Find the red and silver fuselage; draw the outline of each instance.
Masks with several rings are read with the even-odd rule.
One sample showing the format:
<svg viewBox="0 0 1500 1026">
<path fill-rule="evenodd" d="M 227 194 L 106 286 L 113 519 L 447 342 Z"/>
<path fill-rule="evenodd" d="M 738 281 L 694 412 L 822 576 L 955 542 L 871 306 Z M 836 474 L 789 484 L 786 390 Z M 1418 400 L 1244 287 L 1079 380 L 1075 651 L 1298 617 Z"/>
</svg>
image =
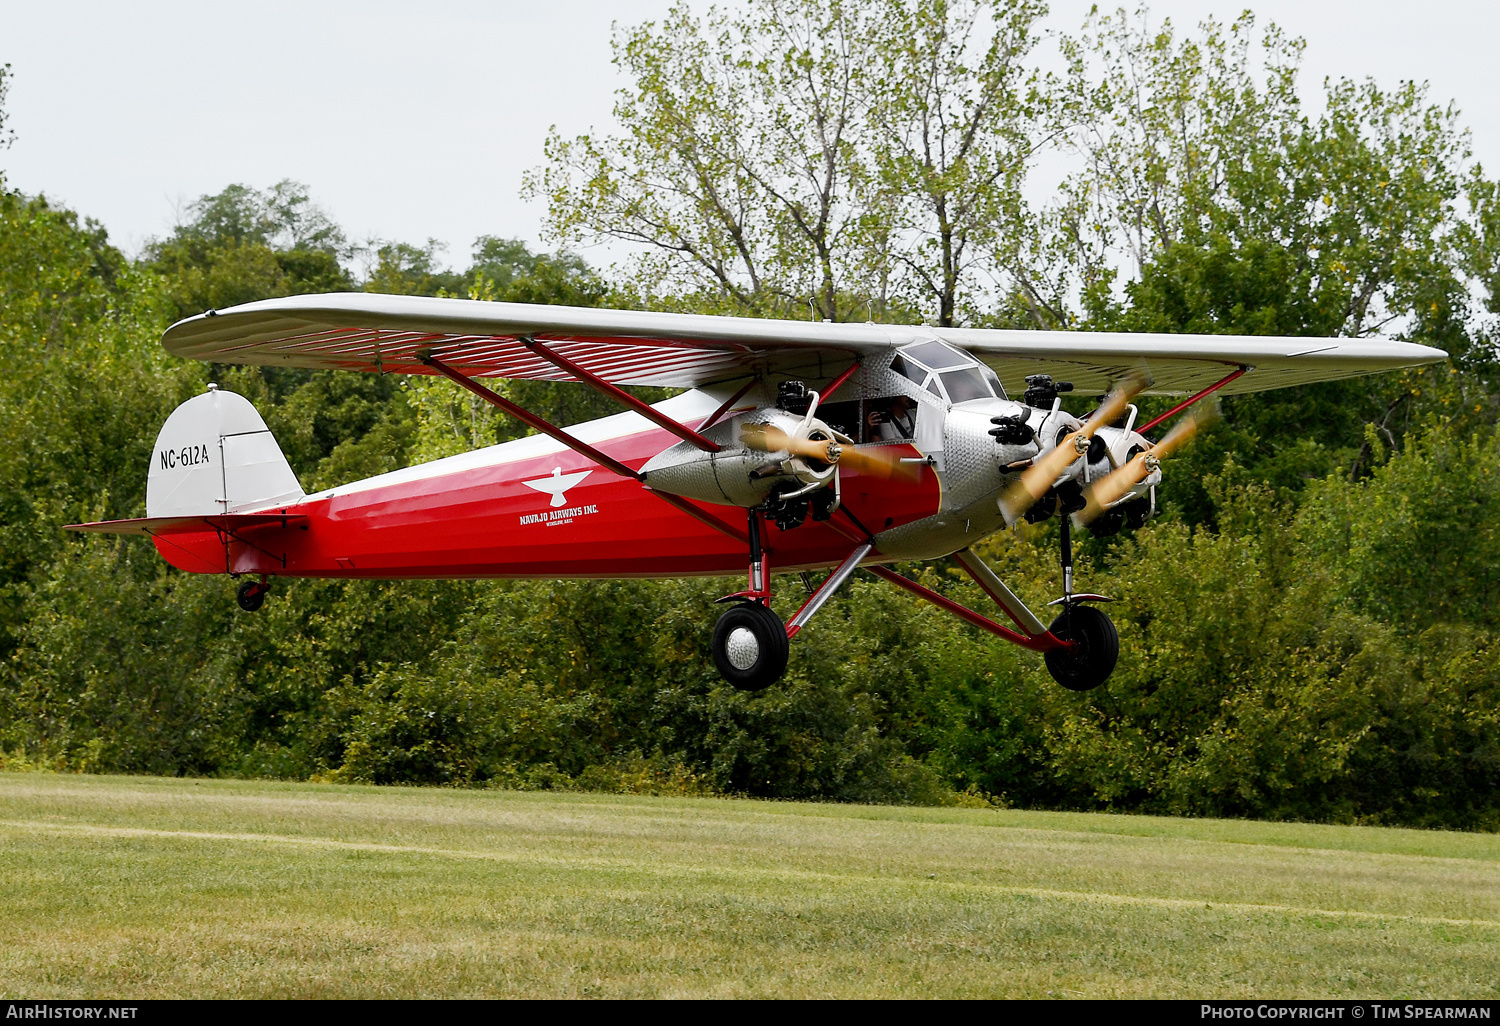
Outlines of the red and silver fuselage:
<svg viewBox="0 0 1500 1026">
<path fill-rule="evenodd" d="M 169 563 L 187 572 L 342 578 L 605 578 L 716 575 L 742 572 L 746 564 L 746 544 L 669 504 L 638 481 L 620 477 L 547 436 L 537 435 L 434 461 L 246 513 L 286 514 L 285 526 L 274 519 L 228 534 L 205 525 L 204 531 L 155 536 L 156 548 Z M 811 520 L 784 533 L 767 524 L 771 564 L 778 569 L 812 569 L 839 565 L 866 528 L 878 538 L 939 515 L 943 489 L 933 469 L 918 463 L 911 479 L 870 481 L 842 469 L 842 514 L 835 514 L 836 526 Z M 570 428 L 572 434 L 636 470 L 678 440 L 635 413 L 623 413 Z M 690 391 L 657 406 L 683 424 L 698 425 L 711 415 L 718 403 L 704 392 Z M 695 506 L 744 536 L 744 509 L 696 502 Z M 908 558 L 904 544 L 890 558 Z"/>
</svg>

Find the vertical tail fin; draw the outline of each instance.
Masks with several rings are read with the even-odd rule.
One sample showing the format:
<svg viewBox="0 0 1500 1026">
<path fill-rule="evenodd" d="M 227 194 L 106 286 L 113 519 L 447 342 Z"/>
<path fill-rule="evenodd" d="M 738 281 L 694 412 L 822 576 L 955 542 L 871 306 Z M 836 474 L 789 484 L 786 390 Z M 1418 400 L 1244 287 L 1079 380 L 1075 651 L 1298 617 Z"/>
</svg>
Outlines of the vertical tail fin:
<svg viewBox="0 0 1500 1026">
<path fill-rule="evenodd" d="M 148 476 L 146 502 L 148 517 L 190 516 L 244 512 L 299 502 L 305 494 L 260 414 L 246 398 L 210 385 L 208 391 L 181 404 L 169 417 L 158 434 Z"/>
</svg>

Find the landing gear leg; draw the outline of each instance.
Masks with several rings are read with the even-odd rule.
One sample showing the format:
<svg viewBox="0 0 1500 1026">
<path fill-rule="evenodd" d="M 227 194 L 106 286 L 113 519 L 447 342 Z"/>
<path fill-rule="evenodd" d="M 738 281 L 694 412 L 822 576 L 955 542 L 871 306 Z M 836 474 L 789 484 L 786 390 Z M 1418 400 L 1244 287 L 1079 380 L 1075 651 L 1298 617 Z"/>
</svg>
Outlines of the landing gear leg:
<svg viewBox="0 0 1500 1026">
<path fill-rule="evenodd" d="M 1065 511 L 1060 522 L 1060 559 L 1063 576 L 1063 611 L 1049 628 L 1051 634 L 1063 641 L 1072 643 L 1065 648 L 1048 651 L 1044 657 L 1049 672 L 1057 682 L 1069 690 L 1086 691 L 1102 685 L 1108 678 L 1116 665 L 1119 649 L 1118 634 L 1111 620 L 1097 608 L 1080 604 L 1073 595 L 1073 557 L 1071 541 L 1071 516 Z"/>
<path fill-rule="evenodd" d="M 269 590 L 269 585 L 263 575 L 260 581 L 246 581 L 240 584 L 236 592 L 236 599 L 241 609 L 248 612 L 258 611 L 263 605 L 264 599 Z"/>
<path fill-rule="evenodd" d="M 749 589 L 735 598 L 741 600 L 722 615 L 715 627 L 712 642 L 713 658 L 722 677 L 735 688 L 747 691 L 759 691 L 771 685 L 784 674 L 789 656 L 789 639 L 784 624 L 769 606 L 770 592 L 768 570 L 764 556 L 759 516 L 751 509 L 748 522 L 750 545 Z"/>
<path fill-rule="evenodd" d="M 1060 519 L 1060 561 L 1063 579 L 1063 599 L 1065 612 L 1072 604 L 1073 555 L 1071 541 L 1071 517 L 1068 511 L 1064 511 L 1063 515 Z"/>
<path fill-rule="evenodd" d="M 752 508 L 748 513 L 747 533 L 749 537 L 750 551 L 749 585 L 747 597 L 758 603 L 768 604 L 770 597 L 769 581 L 762 543 L 760 517 Z"/>
</svg>

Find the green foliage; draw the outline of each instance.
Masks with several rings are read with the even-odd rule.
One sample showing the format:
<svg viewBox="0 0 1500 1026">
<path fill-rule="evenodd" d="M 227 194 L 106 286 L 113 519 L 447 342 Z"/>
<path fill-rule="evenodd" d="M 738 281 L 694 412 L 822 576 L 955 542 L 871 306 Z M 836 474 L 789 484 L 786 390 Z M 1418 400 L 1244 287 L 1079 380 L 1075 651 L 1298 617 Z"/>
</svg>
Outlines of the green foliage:
<svg viewBox="0 0 1500 1026">
<path fill-rule="evenodd" d="M 1155 31 L 1122 13 L 1092 17 L 1083 35 L 1065 46 L 1073 63 L 1067 86 L 1071 144 L 1089 168 L 1069 181 L 1057 222 L 1069 244 L 1058 258 L 1082 284 L 1088 326 L 1118 330 L 1330 337 L 1390 331 L 1449 350 L 1470 373 L 1446 381 L 1425 370 L 1225 400 L 1226 428 L 1175 464 L 1174 476 L 1190 482 L 1237 475 L 1265 482 L 1293 502 L 1308 483 L 1338 471 L 1357 478 L 1370 471 L 1379 445 L 1394 445 L 1429 413 L 1466 410 L 1493 425 L 1496 387 L 1483 370 L 1493 349 L 1468 311 L 1469 274 L 1482 275 L 1486 190 L 1471 173 L 1466 189 L 1478 223 L 1460 217 L 1468 150 L 1455 110 L 1428 104 L 1423 87 L 1407 82 L 1392 90 L 1340 80 L 1326 85 L 1326 110 L 1315 120 L 1302 113 L 1296 78 L 1302 47 L 1272 26 L 1260 35 L 1257 61 L 1254 17 L 1244 15 L 1225 30 L 1210 20 L 1197 38 L 1176 38 L 1169 23 Z M 1217 515 L 1206 488 L 1189 483 L 1168 504 L 1190 523 L 1213 523 Z M 1109 255 L 1124 251 L 1138 272 L 1120 288 Z M 1148 414 L 1166 407 L 1157 399 L 1144 404 Z"/>
<path fill-rule="evenodd" d="M 1323 115 L 1304 115 L 1295 79 L 1301 47 L 1271 27 L 1258 40 L 1250 17 L 1185 38 L 1115 15 L 1090 18 L 1059 81 L 1030 68 L 1036 6 L 894 1 L 764 0 L 737 20 L 674 9 L 663 23 L 621 32 L 616 55 L 635 83 L 620 100 L 625 137 L 548 142 L 557 174 L 533 180 L 559 238 L 631 238 L 659 249 L 625 281 L 605 281 L 572 253 L 533 253 L 519 241 L 481 235 L 464 270 L 447 268 L 440 246 L 377 241 L 356 249 L 298 185 L 233 186 L 190 205 L 183 223 L 132 263 L 96 223 L 0 186 L 0 700 L 0 748 L 6 764 L 106 771 L 910 803 L 1036 806 L 1500 828 L 1500 576 L 1500 364 L 1495 350 L 1500 212 L 1495 185 L 1470 166 L 1455 111 L 1430 105 L 1420 87 L 1331 82 Z M 283 582 L 258 616 L 235 612 L 226 581 L 179 575 L 140 542 L 63 535 L 61 523 L 141 514 L 147 447 L 168 412 L 213 379 L 256 403 L 309 491 L 519 436 L 523 431 L 445 380 L 178 364 L 156 342 L 173 318 L 259 298 L 354 289 L 492 301 L 773 313 L 900 318 L 1144 331 L 1309 336 L 1398 334 L 1452 350 L 1451 366 L 1225 400 L 1224 423 L 1167 465 L 1162 517 L 1134 535 L 1082 542 L 1078 579 L 1115 597 L 1122 659 L 1107 688 L 1080 696 L 1054 686 L 1037 658 L 871 580 L 853 579 L 797 640 L 785 681 L 761 694 L 736 693 L 713 674 L 704 639 L 726 582 Z M 994 535 L 978 548 L 1036 609 L 1056 591 L 1053 527 Z M 1031 213 L 1017 197 L 1041 130 L 1085 160 L 1054 209 Z M 508 396 L 560 424 L 616 413 L 613 402 L 575 384 L 504 382 Z M 903 567 L 942 593 L 980 609 L 988 600 L 952 566 Z M 795 584 L 778 579 L 780 613 L 795 608 Z"/>
<path fill-rule="evenodd" d="M 1018 192 L 1045 99 L 1027 62 L 1043 7 L 1036 3 L 997 4 L 989 0 L 757 0 L 735 17 L 713 9 L 700 18 L 685 5 L 674 6 L 662 21 L 618 31 L 614 59 L 632 82 L 617 94 L 618 137 L 550 135 L 544 165 L 527 177 L 527 194 L 547 202 L 549 231 L 561 241 L 613 239 L 642 248 L 631 277 L 640 293 L 654 301 L 691 299 L 702 311 L 845 320 L 917 310 L 947 325 L 980 315 L 987 276 L 1014 274 L 1020 237 L 1032 228 Z"/>
<path fill-rule="evenodd" d="M 263 193 L 242 185 L 232 185 L 217 195 L 201 197 L 186 209 L 189 219 L 164 240 L 155 240 L 147 246 L 143 261 L 166 280 L 177 318 L 252 301 L 289 295 L 352 290 L 354 283 L 340 261 L 349 251 L 343 232 L 311 201 L 306 187 L 286 179 Z"/>
<path fill-rule="evenodd" d="M 7 442 L 0 454 L 0 653 L 10 653 L 15 632 L 29 617 L 24 608 L 28 581 L 59 556 L 59 526 L 142 501 L 147 449 L 161 421 L 202 380 L 202 369 L 170 364 L 154 341 L 161 321 L 160 289 L 151 275 L 129 265 L 107 241 L 100 225 L 7 189 L 0 182 L 0 418 Z"/>
<path fill-rule="evenodd" d="M 1437 424 L 1354 488 L 1326 480 L 1311 490 L 1303 516 L 1310 559 L 1330 568 L 1323 585 L 1342 602 L 1404 632 L 1418 632 L 1451 623 L 1493 630 L 1500 626 L 1500 451 L 1500 432 L 1469 436 Z"/>
<path fill-rule="evenodd" d="M 236 757 L 245 724 L 230 652 L 215 646 L 231 614 L 216 580 L 161 573 L 154 551 L 125 539 L 89 540 L 52 565 L 28 597 L 26 621 L 19 631 L 21 645 L 11 664 L 11 686 L 6 689 L 0 746 L 38 747 L 69 767 L 88 772 L 128 771 L 162 774 L 211 773 Z"/>
</svg>

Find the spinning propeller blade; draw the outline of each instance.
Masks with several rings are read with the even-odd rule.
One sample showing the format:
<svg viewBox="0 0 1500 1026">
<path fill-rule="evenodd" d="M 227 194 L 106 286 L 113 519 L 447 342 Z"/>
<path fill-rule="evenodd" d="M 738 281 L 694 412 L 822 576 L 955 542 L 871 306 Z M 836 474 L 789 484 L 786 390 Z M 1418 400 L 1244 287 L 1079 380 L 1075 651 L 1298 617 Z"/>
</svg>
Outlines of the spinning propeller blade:
<svg viewBox="0 0 1500 1026">
<path fill-rule="evenodd" d="M 1085 453 L 1095 433 L 1119 417 L 1125 410 L 1131 399 L 1145 388 L 1145 378 L 1133 374 L 1114 388 L 1080 430 L 1066 436 L 1051 450 L 1039 458 L 1010 485 L 1000 499 L 1000 509 L 1010 524 L 1019 518 L 1049 490 L 1055 480 Z"/>
<path fill-rule="evenodd" d="M 1089 487 L 1085 494 L 1087 506 L 1074 517 L 1078 523 L 1085 524 L 1093 520 L 1109 506 L 1120 499 L 1147 477 L 1172 452 L 1188 443 L 1202 426 L 1211 419 L 1212 411 L 1206 411 L 1185 419 L 1177 425 L 1158 443 L 1147 450 L 1139 453 L 1123 466 L 1115 470 Z"/>
<path fill-rule="evenodd" d="M 829 447 L 833 446 L 837 452 L 837 443 L 831 441 L 815 441 L 807 439 L 795 439 L 782 429 L 770 424 L 747 424 L 741 430 L 741 441 L 746 447 L 757 451 L 768 452 L 788 451 L 791 455 L 815 459 L 825 462 L 835 462 L 829 458 Z"/>
<path fill-rule="evenodd" d="M 917 476 L 916 464 L 904 463 L 897 448 L 887 446 L 869 449 L 844 448 L 838 462 L 854 471 L 884 480 L 896 478 L 909 479 Z"/>
<path fill-rule="evenodd" d="M 883 447 L 872 449 L 859 449 L 841 444 L 834 440 L 818 440 L 794 438 L 785 431 L 773 425 L 750 424 L 744 426 L 741 432 L 741 441 L 747 448 L 764 452 L 787 451 L 792 455 L 847 467 L 854 471 L 883 479 L 915 476 L 915 471 L 910 465 L 902 463 L 900 453 L 893 447 Z"/>
</svg>

